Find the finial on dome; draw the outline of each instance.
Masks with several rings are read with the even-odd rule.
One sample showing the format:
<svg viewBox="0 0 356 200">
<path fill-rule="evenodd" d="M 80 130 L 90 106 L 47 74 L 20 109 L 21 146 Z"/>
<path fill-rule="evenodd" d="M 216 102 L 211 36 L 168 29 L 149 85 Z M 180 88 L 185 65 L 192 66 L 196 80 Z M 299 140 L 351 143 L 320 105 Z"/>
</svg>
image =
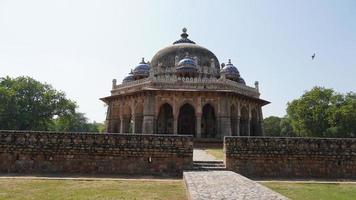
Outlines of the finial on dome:
<svg viewBox="0 0 356 200">
<path fill-rule="evenodd" d="M 189 57 L 189 52 L 185 52 L 185 57 Z"/>
<path fill-rule="evenodd" d="M 228 64 L 231 64 L 231 59 L 228 59 Z"/>
<path fill-rule="evenodd" d="M 144 64 L 145 64 L 144 57 L 142 57 L 141 63 Z"/>
<path fill-rule="evenodd" d="M 183 32 L 181 35 L 182 38 L 187 38 L 188 36 L 189 35 L 185 32 L 187 32 L 187 28 L 184 27 L 182 30 Z"/>
<path fill-rule="evenodd" d="M 188 43 L 195 44 L 195 42 L 189 39 L 188 38 L 189 35 L 187 33 L 187 28 L 183 27 L 185 28 L 182 29 L 181 38 L 173 43 L 173 44 Z"/>
</svg>

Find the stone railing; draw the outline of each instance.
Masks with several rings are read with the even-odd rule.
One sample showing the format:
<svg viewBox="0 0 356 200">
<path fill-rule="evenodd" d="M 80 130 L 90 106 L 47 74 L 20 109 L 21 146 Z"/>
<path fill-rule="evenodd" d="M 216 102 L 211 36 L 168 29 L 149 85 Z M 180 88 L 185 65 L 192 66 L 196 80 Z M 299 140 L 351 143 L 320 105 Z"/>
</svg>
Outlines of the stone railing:
<svg viewBox="0 0 356 200">
<path fill-rule="evenodd" d="M 337 178 L 356 179 L 356 139 L 335 139 L 313 138 L 278 138 L 274 137 L 270 138 L 266 137 L 225 137 L 224 141 L 225 159 L 227 169 L 237 172 L 248 177 L 264 178 L 323 178 L 327 179 L 332 178 Z"/>
<path fill-rule="evenodd" d="M 120 84 L 115 86 L 112 92 L 114 94 L 120 94 L 132 91 L 140 88 L 147 87 L 153 87 L 157 86 L 161 89 L 197 89 L 202 90 L 206 89 L 219 90 L 232 90 L 237 92 L 241 94 L 252 96 L 258 98 L 260 94 L 256 88 L 250 87 L 240 83 L 226 79 L 206 78 L 182 78 L 174 76 L 161 76 L 159 77 L 151 78 L 151 77 L 134 81 L 129 82 Z"/>
<path fill-rule="evenodd" d="M 103 174 L 137 174 L 167 176 L 181 176 L 184 169 L 190 169 L 192 164 L 193 140 L 192 136 L 160 135 L 124 134 L 75 133 L 41 132 L 17 131 L 0 131 L 0 173 L 80 173 Z"/>
<path fill-rule="evenodd" d="M 142 84 L 148 83 L 153 79 L 149 78 L 143 78 L 145 79 L 141 79 L 133 81 L 122 83 L 118 85 L 115 85 L 113 89 L 116 90 L 114 89 L 118 89 L 128 87 L 137 85 Z"/>
</svg>

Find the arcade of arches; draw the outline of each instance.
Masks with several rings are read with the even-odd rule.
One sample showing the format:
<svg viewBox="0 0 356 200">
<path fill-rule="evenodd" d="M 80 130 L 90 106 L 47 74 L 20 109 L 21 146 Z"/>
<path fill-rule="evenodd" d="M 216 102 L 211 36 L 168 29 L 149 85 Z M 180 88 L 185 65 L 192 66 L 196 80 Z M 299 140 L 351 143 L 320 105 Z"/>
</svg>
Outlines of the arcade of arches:
<svg viewBox="0 0 356 200">
<path fill-rule="evenodd" d="M 233 96 L 222 97 L 218 94 L 188 94 L 190 93 L 158 95 L 135 95 L 115 98 L 110 100 L 107 116 L 107 132 L 124 133 L 164 134 L 192 135 L 197 138 L 214 138 L 221 139 L 225 136 L 257 136 L 262 135 L 262 120 L 261 102 L 242 98 L 238 96 Z"/>
</svg>

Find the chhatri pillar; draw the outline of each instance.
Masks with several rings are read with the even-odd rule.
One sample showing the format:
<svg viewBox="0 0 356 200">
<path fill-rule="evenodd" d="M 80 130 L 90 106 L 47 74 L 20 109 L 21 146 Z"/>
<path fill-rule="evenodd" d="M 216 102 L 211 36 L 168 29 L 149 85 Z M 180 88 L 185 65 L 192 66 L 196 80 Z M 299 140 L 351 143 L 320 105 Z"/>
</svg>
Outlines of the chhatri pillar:
<svg viewBox="0 0 356 200">
<path fill-rule="evenodd" d="M 144 101 L 143 120 L 142 129 L 142 133 L 147 134 L 154 134 L 155 126 L 155 97 L 150 94 L 149 94 L 145 97 Z"/>
</svg>

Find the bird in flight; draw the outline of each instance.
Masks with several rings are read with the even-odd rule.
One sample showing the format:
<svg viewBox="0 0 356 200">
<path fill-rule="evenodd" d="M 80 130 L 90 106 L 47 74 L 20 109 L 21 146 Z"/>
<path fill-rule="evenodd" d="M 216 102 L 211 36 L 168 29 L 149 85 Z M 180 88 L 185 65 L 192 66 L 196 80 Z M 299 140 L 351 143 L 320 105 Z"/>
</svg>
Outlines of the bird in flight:
<svg viewBox="0 0 356 200">
<path fill-rule="evenodd" d="M 316 54 L 315 53 L 311 56 L 312 60 L 314 60 Z"/>
</svg>

